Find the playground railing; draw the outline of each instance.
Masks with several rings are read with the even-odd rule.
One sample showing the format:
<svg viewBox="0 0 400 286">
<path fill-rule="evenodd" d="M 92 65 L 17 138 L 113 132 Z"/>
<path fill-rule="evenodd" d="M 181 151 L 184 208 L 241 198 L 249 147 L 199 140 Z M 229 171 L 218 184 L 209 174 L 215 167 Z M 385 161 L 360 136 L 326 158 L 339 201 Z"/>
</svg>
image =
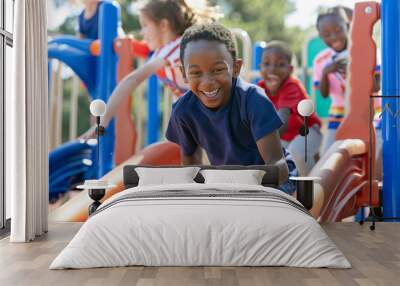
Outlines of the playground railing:
<svg viewBox="0 0 400 286">
<path fill-rule="evenodd" d="M 70 103 L 71 109 L 69 117 L 69 140 L 73 140 L 73 139 L 77 138 L 78 134 L 77 135 L 78 117 L 78 104 L 79 88 L 80 82 L 79 78 L 75 75 L 74 74 L 71 80 L 72 82 L 71 91 L 71 96 Z"/>
<path fill-rule="evenodd" d="M 315 217 L 319 217 L 321 222 L 336 222 L 350 216 L 355 215 L 359 208 L 368 205 L 375 206 L 379 206 L 379 199 L 377 189 L 377 184 L 373 181 L 371 185 L 369 174 L 369 165 L 368 146 L 363 140 L 357 139 L 337 140 L 322 157 L 310 172 L 309 176 L 321 178 L 315 183 L 314 196 L 314 205 L 311 212 Z M 370 194 L 370 188 L 373 189 Z"/>
<path fill-rule="evenodd" d="M 69 81 L 71 86 L 70 92 L 69 111 L 67 113 L 67 119 L 69 123 L 68 140 L 73 140 L 77 138 L 78 126 L 78 100 L 80 89 L 80 83 L 79 77 L 74 74 L 70 77 L 63 79 L 63 71 L 65 71 L 66 66 L 61 62 L 57 60 L 52 60 L 50 75 L 49 112 L 50 121 L 49 140 L 49 150 L 52 150 L 63 143 L 63 113 L 65 101 L 64 94 L 64 88 Z"/>
<path fill-rule="evenodd" d="M 62 135 L 61 131 L 62 123 L 63 84 L 61 74 L 62 66 L 61 62 L 54 60 L 52 65 L 50 65 L 51 69 L 50 78 L 50 91 L 49 106 L 50 104 L 49 113 L 50 124 L 49 137 L 49 151 L 60 145 L 62 142 Z"/>
<path fill-rule="evenodd" d="M 245 80 L 250 81 L 251 79 L 252 56 L 252 45 L 250 37 L 247 32 L 241 29 L 237 28 L 232 28 L 231 31 L 235 37 L 236 41 L 240 40 L 242 44 L 242 50 L 243 64 L 242 68 L 241 75 Z"/>
</svg>

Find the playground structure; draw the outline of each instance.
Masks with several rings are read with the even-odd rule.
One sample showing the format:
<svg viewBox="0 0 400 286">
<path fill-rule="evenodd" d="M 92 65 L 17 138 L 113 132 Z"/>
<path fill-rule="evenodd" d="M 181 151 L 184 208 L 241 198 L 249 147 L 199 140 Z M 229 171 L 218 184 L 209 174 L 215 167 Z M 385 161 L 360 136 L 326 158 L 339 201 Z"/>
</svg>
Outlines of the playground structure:
<svg viewBox="0 0 400 286">
<path fill-rule="evenodd" d="M 380 7 L 376 2 L 357 3 L 353 22 L 350 71 L 351 71 L 350 82 L 351 87 L 349 111 L 341 127 L 338 131 L 337 141 L 313 169 L 309 175 L 321 177 L 316 186 L 316 204 L 312 211 L 315 216 L 320 216 L 321 221 L 339 221 L 347 216 L 355 214 L 361 206 L 380 206 L 377 184 L 373 177 L 374 160 L 375 156 L 374 137 L 369 130 L 373 130 L 372 125 L 372 118 L 370 114 L 371 102 L 369 97 L 372 92 L 372 76 L 375 65 L 375 45 L 371 37 L 373 24 L 380 18 Z M 110 165 L 102 165 L 110 155 L 101 150 L 100 161 L 102 179 L 115 183 L 118 187 L 108 190 L 104 199 L 122 190 L 122 167 L 127 164 L 146 164 L 155 165 L 180 164 L 179 146 L 166 142 L 160 142 L 151 145 L 135 154 L 137 134 L 131 118 L 131 97 L 121 105 L 121 110 L 115 120 L 115 168 L 111 170 Z M 118 60 L 117 76 L 119 80 L 132 70 L 132 58 L 138 56 L 143 57 L 147 56 L 148 50 L 136 41 L 128 38 L 104 41 L 100 32 L 101 47 L 92 50 L 100 50 L 99 57 L 107 50 L 103 46 L 108 43 L 108 52 L 113 53 L 113 47 Z M 53 220 L 84 221 L 87 217 L 87 207 L 91 202 L 87 195 L 83 192 L 66 203 L 53 213 Z M 256 69 L 261 55 L 262 45 L 256 45 L 253 50 L 253 58 L 251 58 L 251 43 L 244 33 L 240 31 L 234 31 L 244 43 L 246 60 L 243 76 L 251 80 L 257 73 Z M 159 130 L 158 92 L 148 92 L 148 122 L 147 143 L 155 143 L 154 138 L 158 138 Z M 115 4 L 107 4 L 100 13 L 100 20 L 107 12 L 107 21 L 109 21 L 109 11 L 117 15 Z M 158 91 L 158 85 L 150 85 L 149 90 L 155 86 L 154 90 Z M 127 144 L 120 150 L 124 152 L 119 153 L 117 146 L 122 146 Z M 112 129 L 107 128 L 109 137 Z M 103 98 L 97 95 L 92 98 Z M 109 60 L 115 58 L 108 56 Z M 154 78 L 148 82 L 154 82 Z M 386 157 L 387 162 L 391 161 Z"/>
<path fill-rule="evenodd" d="M 147 132 L 143 131 L 143 119 L 141 107 L 145 106 L 141 90 L 135 94 L 136 124 L 132 119 L 132 98 L 128 97 L 121 103 L 118 114 L 107 128 L 106 136 L 101 137 L 100 152 L 100 158 L 96 158 L 94 150 L 98 145 L 77 140 L 63 144 L 50 152 L 50 195 L 57 196 L 57 194 L 65 192 L 75 184 L 83 180 L 102 176 L 108 173 L 114 165 L 119 165 L 143 149 L 143 145 L 148 145 L 158 142 L 160 135 L 166 129 L 172 104 L 172 95 L 164 91 L 163 106 L 162 130 L 160 133 L 160 87 L 156 77 L 152 76 L 148 81 L 147 88 Z M 94 41 L 78 39 L 74 37 L 59 37 L 50 41 L 48 51 L 49 59 L 55 59 L 65 64 L 72 69 L 85 85 L 91 99 L 98 99 L 107 100 L 115 86 L 116 80 L 120 80 L 132 70 L 135 59 L 142 61 L 148 58 L 150 52 L 146 45 L 129 37 L 117 37 L 119 8 L 117 4 L 108 2 L 101 6 L 99 21 L 99 40 Z M 60 113 L 56 108 L 60 109 L 61 95 L 52 96 L 51 105 L 52 129 L 57 129 L 50 144 L 54 147 L 60 143 L 61 132 Z M 251 41 L 247 33 L 238 29 L 231 30 L 243 44 L 243 53 L 246 59 L 242 73 L 246 79 L 250 79 L 249 74 L 251 63 Z M 52 94 L 56 91 L 61 92 L 62 88 L 59 63 L 57 73 L 52 72 L 50 78 Z M 62 165 L 62 172 L 59 171 L 60 164 L 55 164 L 55 162 L 65 161 L 65 154 L 73 155 L 68 163 Z M 149 164 L 161 164 L 163 155 L 161 154 Z M 74 109 L 72 117 L 76 116 L 76 106 Z M 76 127 L 70 128 L 74 130 L 70 135 L 76 133 Z M 76 120 L 70 120 L 71 124 L 76 124 Z M 72 99 L 76 104 L 76 94 Z M 169 146 L 174 144 L 164 142 Z M 175 161 L 179 164 L 179 157 Z M 146 139 L 142 134 L 146 133 Z M 53 173 L 58 175 L 53 177 Z"/>
<path fill-rule="evenodd" d="M 60 37 L 49 42 L 48 53 L 49 59 L 57 59 L 68 65 L 79 77 L 85 85 L 91 97 L 106 100 L 114 88 L 116 83 L 116 67 L 117 59 L 113 49 L 113 42 L 117 35 L 117 28 L 119 16 L 119 10 L 114 8 L 113 4 L 107 2 L 100 12 L 100 19 L 104 19 L 107 14 L 107 21 L 103 20 L 99 22 L 101 26 L 99 30 L 99 36 L 103 46 L 96 57 L 95 53 L 97 44 L 90 40 L 83 40 L 72 37 Z M 112 157 L 114 146 L 112 138 L 114 131 L 114 121 L 108 127 L 108 131 L 102 139 L 100 158 L 95 158 L 94 145 L 79 141 L 72 142 L 59 147 L 49 154 L 50 161 L 49 169 L 51 170 L 49 175 L 53 180 L 52 172 L 57 172 L 56 167 L 51 163 L 61 161 L 61 156 L 66 153 L 70 154 L 69 158 L 74 158 L 74 160 L 69 161 L 62 165 L 63 170 L 58 178 L 58 182 L 50 181 L 50 197 L 53 191 L 63 191 L 75 182 L 72 178 L 76 176 L 82 177 L 82 173 L 75 167 L 90 161 L 92 167 L 85 172 L 84 179 L 88 176 L 99 176 L 109 171 L 112 167 L 113 162 Z M 96 161 L 100 162 L 98 169 L 94 167 Z"/>
</svg>

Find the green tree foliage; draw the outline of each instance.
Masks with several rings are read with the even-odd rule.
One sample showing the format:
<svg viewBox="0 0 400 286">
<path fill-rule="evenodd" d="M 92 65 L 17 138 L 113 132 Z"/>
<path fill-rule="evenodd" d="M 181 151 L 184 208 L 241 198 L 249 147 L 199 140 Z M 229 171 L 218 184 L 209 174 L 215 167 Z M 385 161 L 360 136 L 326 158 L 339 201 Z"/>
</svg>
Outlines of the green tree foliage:
<svg viewBox="0 0 400 286">
<path fill-rule="evenodd" d="M 253 42 L 258 41 L 282 40 L 288 42 L 292 47 L 296 54 L 300 57 L 302 47 L 307 31 L 294 27 L 289 28 L 285 26 L 285 18 L 291 13 L 295 11 L 295 6 L 291 0 L 208 0 L 213 5 L 219 5 L 225 17 L 220 21 L 227 26 L 233 28 L 240 28 L 246 30 L 249 34 Z M 127 33 L 137 32 L 140 28 L 136 14 L 132 14 L 129 8 L 134 1 L 130 0 L 118 0 L 121 7 L 122 24 L 124 29 Z"/>
<path fill-rule="evenodd" d="M 281 40 L 289 43 L 297 56 L 300 56 L 303 43 L 308 32 L 296 27 L 285 27 L 285 18 L 291 13 L 295 11 L 295 7 L 291 0 L 218 0 L 216 1 L 225 15 L 221 22 L 230 27 L 236 27 L 246 30 L 249 34 L 253 42 L 260 41 Z"/>
<path fill-rule="evenodd" d="M 295 11 L 295 7 L 292 0 L 208 0 L 213 5 L 219 5 L 225 16 L 221 21 L 225 25 L 232 28 L 240 28 L 246 30 L 249 34 L 253 42 L 258 41 L 282 40 L 288 42 L 299 57 L 301 54 L 301 49 L 307 33 L 308 32 L 296 27 L 285 27 L 285 18 L 291 13 Z M 121 7 L 121 17 L 123 30 L 127 33 L 136 34 L 140 28 L 137 14 L 133 10 L 131 6 L 138 0 L 117 0 Z M 76 17 L 69 17 L 60 28 L 58 32 L 69 34 L 75 33 L 77 21 Z M 52 1 L 64 2 L 68 0 L 54 0 Z"/>
<path fill-rule="evenodd" d="M 303 43 L 308 32 L 296 27 L 285 27 L 285 18 L 291 13 L 295 11 L 295 6 L 291 0 L 209 0 L 210 5 L 220 5 L 220 10 L 224 13 L 224 17 L 220 21 L 227 26 L 233 28 L 240 28 L 248 32 L 253 42 L 260 41 L 281 40 L 290 44 L 298 57 L 300 57 Z M 128 33 L 137 32 L 140 28 L 138 21 L 137 14 L 132 14 L 129 8 L 134 1 L 130 0 L 118 0 L 121 6 L 121 11 L 122 23 L 124 30 Z"/>
<path fill-rule="evenodd" d="M 133 12 L 131 7 L 132 1 L 128 0 L 118 0 L 119 5 L 120 3 L 121 11 L 121 16 L 122 26 L 123 30 L 127 33 L 132 33 L 137 31 L 141 28 L 140 27 L 137 14 Z"/>
<path fill-rule="evenodd" d="M 57 34 L 66 35 L 76 35 L 77 31 L 78 20 L 76 16 L 69 16 L 71 17 L 67 17 L 63 24 L 55 31 Z"/>
<path fill-rule="evenodd" d="M 230 26 L 240 27 L 246 30 L 253 38 L 253 40 L 263 40 L 267 38 L 271 38 L 284 40 L 285 30 L 285 23 L 284 25 L 285 16 L 294 11 L 293 4 L 287 0 L 221 0 L 219 3 L 221 7 L 226 9 L 225 16 L 222 22 L 223 22 Z"/>
</svg>

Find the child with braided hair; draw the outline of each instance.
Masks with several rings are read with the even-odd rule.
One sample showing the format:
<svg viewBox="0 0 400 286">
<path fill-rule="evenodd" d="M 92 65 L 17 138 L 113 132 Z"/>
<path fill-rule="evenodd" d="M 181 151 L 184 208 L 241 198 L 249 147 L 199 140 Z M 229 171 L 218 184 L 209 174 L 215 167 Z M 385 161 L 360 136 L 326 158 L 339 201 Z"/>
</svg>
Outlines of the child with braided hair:
<svg viewBox="0 0 400 286">
<path fill-rule="evenodd" d="M 328 128 L 323 145 L 321 154 L 325 153 L 335 139 L 336 131 L 340 124 L 344 116 L 344 111 L 346 88 L 346 72 L 348 57 L 348 44 L 349 20 L 345 11 L 340 8 L 334 8 L 327 12 L 319 15 L 316 26 L 320 36 L 328 48 L 320 52 L 315 59 L 313 66 L 314 74 L 313 76 L 314 88 L 319 90 L 323 97 L 330 97 L 332 101 L 329 114 Z"/>
</svg>

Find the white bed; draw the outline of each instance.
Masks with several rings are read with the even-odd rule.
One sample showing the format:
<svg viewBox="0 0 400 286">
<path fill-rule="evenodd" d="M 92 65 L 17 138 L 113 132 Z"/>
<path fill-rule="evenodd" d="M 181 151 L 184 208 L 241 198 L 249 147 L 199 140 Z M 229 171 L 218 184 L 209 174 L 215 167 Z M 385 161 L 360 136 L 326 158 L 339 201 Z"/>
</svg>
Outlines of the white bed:
<svg viewBox="0 0 400 286">
<path fill-rule="evenodd" d="M 115 195 L 101 205 L 94 215 L 89 218 L 66 248 L 61 252 L 51 264 L 50 269 L 106 267 L 135 265 L 156 266 L 277 266 L 351 268 L 350 264 L 326 234 L 315 219 L 292 197 L 278 190 L 262 186 L 234 184 L 204 184 L 192 183 L 154 186 L 140 186 L 128 189 Z"/>
</svg>

